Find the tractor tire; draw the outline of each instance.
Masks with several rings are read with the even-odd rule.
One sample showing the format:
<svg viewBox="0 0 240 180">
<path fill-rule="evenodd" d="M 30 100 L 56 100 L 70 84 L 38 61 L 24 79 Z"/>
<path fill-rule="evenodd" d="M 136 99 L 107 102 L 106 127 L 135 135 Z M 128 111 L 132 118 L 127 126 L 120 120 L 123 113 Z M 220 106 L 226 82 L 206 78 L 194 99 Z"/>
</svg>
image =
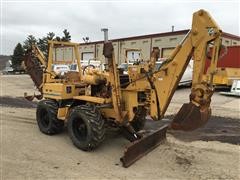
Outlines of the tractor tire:
<svg viewBox="0 0 240 180">
<path fill-rule="evenodd" d="M 67 126 L 68 126 L 68 131 L 71 139 L 74 145 L 78 148 L 85 151 L 90 151 L 96 148 L 104 140 L 105 136 L 105 131 L 104 120 L 102 117 L 100 112 L 95 106 L 91 105 L 80 105 L 73 108 L 70 113 Z"/>
<path fill-rule="evenodd" d="M 39 102 L 37 107 L 37 111 L 36 113 L 38 126 L 41 132 L 48 135 L 52 135 L 60 133 L 63 130 L 64 126 L 64 121 L 57 119 L 57 116 L 58 106 L 56 102 L 52 100 L 43 100 Z"/>
<path fill-rule="evenodd" d="M 134 118 L 131 122 L 130 124 L 131 124 L 135 131 L 139 131 L 143 129 L 145 125 L 146 121 L 146 109 L 141 107 L 137 110 L 137 111 Z"/>
</svg>

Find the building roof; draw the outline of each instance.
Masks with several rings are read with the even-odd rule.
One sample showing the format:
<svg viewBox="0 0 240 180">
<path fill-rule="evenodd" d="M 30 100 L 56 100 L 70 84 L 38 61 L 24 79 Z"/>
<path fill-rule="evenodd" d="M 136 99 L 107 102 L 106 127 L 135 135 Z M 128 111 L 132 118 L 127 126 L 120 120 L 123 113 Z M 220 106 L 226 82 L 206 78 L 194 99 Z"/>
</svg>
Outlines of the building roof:
<svg viewBox="0 0 240 180">
<path fill-rule="evenodd" d="M 159 33 L 143 35 L 127 37 L 123 38 L 112 39 L 111 41 L 114 42 L 120 41 L 133 40 L 137 40 L 146 38 L 150 38 L 161 37 L 168 36 L 181 35 L 188 34 L 186 33 L 190 30 L 188 29 L 184 30 L 182 30 L 170 32 Z M 232 39 L 240 41 L 240 37 L 239 36 L 224 32 L 223 33 L 223 37 Z M 87 45 L 103 43 L 105 41 L 93 41 L 95 42 L 81 43 L 79 44 L 83 44 Z"/>
</svg>

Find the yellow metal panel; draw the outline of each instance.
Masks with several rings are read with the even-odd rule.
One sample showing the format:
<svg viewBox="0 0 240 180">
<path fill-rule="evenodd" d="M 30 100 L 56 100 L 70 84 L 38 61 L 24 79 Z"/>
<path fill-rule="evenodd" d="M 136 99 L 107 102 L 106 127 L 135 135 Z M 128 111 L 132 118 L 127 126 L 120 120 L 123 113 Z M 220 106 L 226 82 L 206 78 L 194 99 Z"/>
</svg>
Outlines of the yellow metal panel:
<svg viewBox="0 0 240 180">
<path fill-rule="evenodd" d="M 103 117 L 108 119 L 109 118 L 116 119 L 117 117 L 115 112 L 113 108 L 102 108 L 100 109 L 102 116 L 103 114 Z M 126 111 L 122 111 L 121 114 L 122 112 L 122 116 L 125 120 L 126 118 L 126 116 L 128 112 Z"/>
<path fill-rule="evenodd" d="M 84 101 L 89 102 L 100 104 L 109 103 L 111 102 L 111 98 L 104 98 L 89 96 L 74 96 L 73 99 L 80 100 Z"/>
<path fill-rule="evenodd" d="M 43 86 L 43 93 L 45 98 L 58 99 L 70 99 L 74 96 L 76 95 L 75 92 L 75 86 L 71 84 L 55 83 L 45 83 Z M 68 87 L 72 91 L 67 92 Z"/>
<path fill-rule="evenodd" d="M 125 109 L 128 113 L 127 115 L 128 121 L 130 121 L 134 118 L 135 114 L 134 115 L 133 108 L 135 107 L 137 108 L 139 104 L 138 103 L 137 93 L 139 92 L 136 91 L 123 91 L 123 96 L 122 94 L 123 100 L 123 104 L 126 106 L 124 107 Z"/>
<path fill-rule="evenodd" d="M 151 90 L 151 96 L 150 111 L 150 116 L 155 120 L 159 119 L 161 117 L 158 117 L 158 109 L 157 102 L 157 98 L 156 94 L 154 90 Z"/>
<path fill-rule="evenodd" d="M 102 114 L 105 118 L 111 118 L 116 119 L 116 114 L 113 108 L 102 108 L 100 109 Z"/>
<path fill-rule="evenodd" d="M 66 120 L 66 118 L 68 111 L 69 107 L 64 107 L 62 108 L 58 108 L 58 111 L 57 118 L 61 120 Z"/>
<path fill-rule="evenodd" d="M 231 68 L 225 67 L 227 68 L 219 67 L 218 67 L 216 71 L 216 75 L 215 73 L 213 79 L 213 84 L 216 85 L 231 86 L 233 82 L 234 79 L 240 79 L 240 68 Z M 204 79 L 205 80 L 207 80 L 207 76 L 205 74 Z M 207 74 L 209 74 L 209 69 L 208 72 Z"/>
</svg>

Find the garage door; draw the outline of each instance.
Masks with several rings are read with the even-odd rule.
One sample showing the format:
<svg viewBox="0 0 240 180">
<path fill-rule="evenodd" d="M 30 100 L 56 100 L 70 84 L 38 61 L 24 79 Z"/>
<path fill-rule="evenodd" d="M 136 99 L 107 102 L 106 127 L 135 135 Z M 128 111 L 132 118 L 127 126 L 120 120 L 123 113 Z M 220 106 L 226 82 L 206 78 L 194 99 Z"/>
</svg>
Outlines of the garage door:
<svg viewBox="0 0 240 180">
<path fill-rule="evenodd" d="M 162 51 L 162 58 L 166 58 L 169 57 L 169 56 L 174 49 L 175 48 L 163 48 Z"/>
<path fill-rule="evenodd" d="M 133 63 L 137 61 L 138 60 L 140 60 L 141 52 L 139 51 L 127 51 L 127 53 L 126 54 L 128 63 Z"/>
<path fill-rule="evenodd" d="M 92 52 L 86 52 L 82 53 L 82 60 L 87 61 L 90 59 L 94 59 L 94 53 Z"/>
</svg>

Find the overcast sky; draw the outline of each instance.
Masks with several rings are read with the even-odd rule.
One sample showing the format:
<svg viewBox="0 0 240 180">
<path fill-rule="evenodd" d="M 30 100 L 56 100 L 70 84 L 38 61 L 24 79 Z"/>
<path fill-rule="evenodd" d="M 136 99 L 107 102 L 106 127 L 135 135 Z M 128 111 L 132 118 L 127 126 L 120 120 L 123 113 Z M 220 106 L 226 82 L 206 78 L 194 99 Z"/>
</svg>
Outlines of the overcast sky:
<svg viewBox="0 0 240 180">
<path fill-rule="evenodd" d="M 11 54 L 16 43 L 25 41 L 27 35 L 31 34 L 38 38 L 44 36 L 49 32 L 54 32 L 58 35 L 62 36 L 62 32 L 66 27 L 70 32 L 72 37 L 72 41 L 79 42 L 83 42 L 82 38 L 88 36 L 91 41 L 99 40 L 103 40 L 103 33 L 99 30 L 104 27 L 109 28 L 109 38 L 117 38 L 156 33 L 171 31 L 171 26 L 174 25 L 176 30 L 191 29 L 192 13 L 200 9 L 206 9 L 212 15 L 223 31 L 237 35 L 240 35 L 239 28 L 239 13 L 240 5 L 239 1 L 182 1 L 184 2 L 167 0 L 161 2 L 147 1 L 141 1 L 131 2 L 122 0 L 117 2 L 97 1 L 88 2 L 64 1 L 47 1 L 43 2 L 30 0 L 20 1 L 15 1 L 1 0 L 1 28 L 2 32 L 1 37 L 0 54 Z"/>
</svg>

